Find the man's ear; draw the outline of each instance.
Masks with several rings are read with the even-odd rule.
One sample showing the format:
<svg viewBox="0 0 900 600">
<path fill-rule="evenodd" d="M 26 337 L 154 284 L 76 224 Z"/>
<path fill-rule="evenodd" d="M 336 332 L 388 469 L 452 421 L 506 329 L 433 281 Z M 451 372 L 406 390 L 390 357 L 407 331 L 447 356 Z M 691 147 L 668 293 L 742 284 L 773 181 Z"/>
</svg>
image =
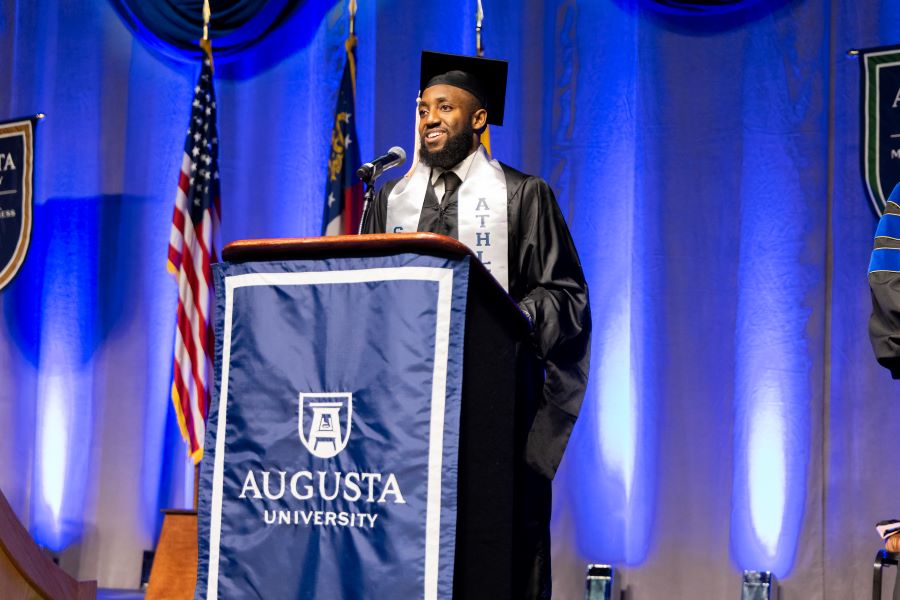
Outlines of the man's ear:
<svg viewBox="0 0 900 600">
<path fill-rule="evenodd" d="M 471 121 L 473 130 L 478 131 L 482 129 L 486 126 L 487 120 L 487 113 L 486 109 L 482 108 L 477 108 L 472 114 Z"/>
</svg>

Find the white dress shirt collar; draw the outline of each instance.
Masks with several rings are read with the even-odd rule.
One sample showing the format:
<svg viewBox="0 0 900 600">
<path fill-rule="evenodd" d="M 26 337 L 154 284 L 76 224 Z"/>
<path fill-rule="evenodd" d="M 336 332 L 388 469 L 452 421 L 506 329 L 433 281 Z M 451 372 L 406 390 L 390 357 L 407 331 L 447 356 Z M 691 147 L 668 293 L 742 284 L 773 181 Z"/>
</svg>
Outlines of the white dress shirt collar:
<svg viewBox="0 0 900 600">
<path fill-rule="evenodd" d="M 477 147 L 475 151 L 469 154 L 466 158 L 451 169 L 460 179 L 461 181 L 465 181 L 474 159 L 477 152 Z M 446 171 L 439 167 L 432 167 L 431 176 L 431 182 L 438 200 L 442 197 L 444 192 L 444 180 L 440 179 L 440 175 Z"/>
</svg>

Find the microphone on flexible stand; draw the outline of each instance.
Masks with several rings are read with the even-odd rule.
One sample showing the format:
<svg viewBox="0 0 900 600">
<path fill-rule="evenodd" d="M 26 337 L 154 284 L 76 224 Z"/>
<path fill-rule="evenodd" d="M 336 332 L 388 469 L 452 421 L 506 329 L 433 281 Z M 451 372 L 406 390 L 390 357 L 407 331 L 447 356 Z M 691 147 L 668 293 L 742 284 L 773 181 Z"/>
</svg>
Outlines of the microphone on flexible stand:
<svg viewBox="0 0 900 600">
<path fill-rule="evenodd" d="M 363 164 L 357 171 L 357 176 L 366 183 L 371 184 L 386 170 L 404 163 L 406 156 L 404 149 L 398 146 L 394 146 L 384 154 L 370 162 Z"/>
<path fill-rule="evenodd" d="M 356 175 L 365 185 L 364 202 L 358 231 L 358 235 L 362 233 L 368 214 L 370 203 L 374 195 L 374 181 L 386 170 L 404 163 L 406 158 L 406 153 L 402 147 L 394 146 L 384 154 L 376 158 L 372 161 L 364 164 L 357 170 Z"/>
</svg>

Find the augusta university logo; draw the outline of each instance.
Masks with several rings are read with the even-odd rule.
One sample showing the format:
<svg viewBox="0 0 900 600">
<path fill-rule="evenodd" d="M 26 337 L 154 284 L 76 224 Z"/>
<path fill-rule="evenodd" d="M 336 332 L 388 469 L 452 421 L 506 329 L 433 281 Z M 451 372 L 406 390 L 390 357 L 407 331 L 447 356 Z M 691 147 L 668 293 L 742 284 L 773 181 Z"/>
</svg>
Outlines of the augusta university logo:
<svg viewBox="0 0 900 600">
<path fill-rule="evenodd" d="M 331 393 L 308 393 L 300 392 L 299 397 L 299 421 L 298 428 L 300 440 L 310 453 L 317 457 L 325 459 L 334 457 L 346 447 L 352 426 L 352 394 L 343 392 Z"/>
</svg>

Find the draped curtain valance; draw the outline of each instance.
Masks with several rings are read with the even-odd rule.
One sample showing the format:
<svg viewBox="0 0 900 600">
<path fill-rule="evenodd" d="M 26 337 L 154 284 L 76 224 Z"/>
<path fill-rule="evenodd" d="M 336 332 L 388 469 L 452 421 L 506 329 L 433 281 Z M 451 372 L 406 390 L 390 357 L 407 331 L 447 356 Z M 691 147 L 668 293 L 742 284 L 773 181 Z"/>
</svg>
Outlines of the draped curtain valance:
<svg viewBox="0 0 900 600">
<path fill-rule="evenodd" d="M 197 41 L 202 37 L 202 12 L 203 0 L 110 0 L 113 7 L 134 35 L 151 48 L 165 55 L 178 60 L 195 59 L 201 54 Z M 209 35 L 212 39 L 217 59 L 233 57 L 258 41 L 285 19 L 306 0 L 210 0 L 211 18 Z"/>
<path fill-rule="evenodd" d="M 653 9 L 672 14 L 689 15 L 717 15 L 734 12 L 759 4 L 765 0 L 645 0 L 644 4 Z"/>
</svg>

